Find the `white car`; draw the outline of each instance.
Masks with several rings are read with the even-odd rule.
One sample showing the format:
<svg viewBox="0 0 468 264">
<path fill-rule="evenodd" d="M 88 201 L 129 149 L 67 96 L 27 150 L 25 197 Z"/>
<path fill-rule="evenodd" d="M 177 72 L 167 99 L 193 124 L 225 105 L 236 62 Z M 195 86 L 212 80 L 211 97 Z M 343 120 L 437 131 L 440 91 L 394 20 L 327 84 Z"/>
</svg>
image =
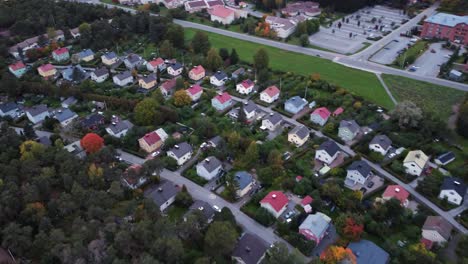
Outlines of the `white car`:
<svg viewBox="0 0 468 264">
<path fill-rule="evenodd" d="M 218 212 L 221 212 L 221 210 L 217 205 L 213 205 L 213 209 Z"/>
<path fill-rule="evenodd" d="M 153 157 L 155 157 L 159 155 L 160 153 L 160 151 L 159 150 L 154 152 L 150 155 Z"/>
</svg>

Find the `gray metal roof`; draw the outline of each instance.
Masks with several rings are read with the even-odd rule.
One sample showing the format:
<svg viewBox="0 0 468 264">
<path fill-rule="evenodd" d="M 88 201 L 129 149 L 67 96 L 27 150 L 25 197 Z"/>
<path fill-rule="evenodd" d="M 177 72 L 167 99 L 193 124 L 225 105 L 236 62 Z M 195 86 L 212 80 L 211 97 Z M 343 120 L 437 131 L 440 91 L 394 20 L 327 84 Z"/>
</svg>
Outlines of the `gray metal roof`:
<svg viewBox="0 0 468 264">
<path fill-rule="evenodd" d="M 129 71 L 125 71 L 115 76 L 120 80 L 124 80 L 132 76 L 131 72 Z"/>
<path fill-rule="evenodd" d="M 388 149 L 391 146 L 392 142 L 386 135 L 377 135 L 371 140 L 370 144 L 376 144 L 380 146 L 384 149 Z"/>
<path fill-rule="evenodd" d="M 352 250 L 353 254 L 356 256 L 357 264 L 387 264 L 389 260 L 389 254 L 381 248 L 372 242 L 367 240 L 361 240 L 358 242 L 351 242 L 347 247 Z"/>
<path fill-rule="evenodd" d="M 325 151 L 331 156 L 335 155 L 340 149 L 340 148 L 334 141 L 328 140 L 320 145 L 318 149 L 320 150 L 324 150 Z"/>
<path fill-rule="evenodd" d="M 468 16 L 460 16 L 444 13 L 438 13 L 436 14 L 431 16 L 424 21 L 427 22 L 452 27 L 456 26 L 458 24 L 463 23 L 468 24 Z"/>
<path fill-rule="evenodd" d="M 253 182 L 253 176 L 247 172 L 245 171 L 239 171 L 235 173 L 235 176 L 234 180 L 239 183 L 238 184 L 240 190 L 244 189 L 247 186 L 252 182 Z"/>
<path fill-rule="evenodd" d="M 245 233 L 238 242 L 232 254 L 233 257 L 237 257 L 243 260 L 243 263 L 248 264 L 257 264 L 267 250 L 270 245 L 265 241 L 259 237 L 253 234 Z"/>
<path fill-rule="evenodd" d="M 315 214 L 311 214 L 307 216 L 307 217 L 302 223 L 299 227 L 299 229 L 305 229 L 310 231 L 317 237 L 322 237 L 323 234 L 327 231 L 330 224 L 331 219 L 326 215 L 322 213 L 318 212 Z"/>
<path fill-rule="evenodd" d="M 351 132 L 355 133 L 359 131 L 360 130 L 360 126 L 357 124 L 355 120 L 344 120 L 340 121 L 340 128 L 345 128 L 347 127 Z"/>
<path fill-rule="evenodd" d="M 226 73 L 222 71 L 218 71 L 213 75 L 217 80 L 220 80 L 224 79 L 228 77 Z"/>
<path fill-rule="evenodd" d="M 251 101 L 246 101 L 248 102 L 244 103 L 243 108 L 246 113 L 250 113 L 256 110 L 257 108 L 256 104 Z"/>
<path fill-rule="evenodd" d="M 215 157 L 213 156 L 209 156 L 199 163 L 199 165 L 203 166 L 207 171 L 211 173 L 213 171 L 219 167 L 222 166 L 222 162 Z"/>
<path fill-rule="evenodd" d="M 293 96 L 295 97 L 292 97 L 285 102 L 285 104 L 290 104 L 297 108 L 299 108 L 305 106 L 307 103 L 308 102 L 304 99 L 298 96 Z"/>
<path fill-rule="evenodd" d="M 147 76 L 142 77 L 142 79 L 145 83 L 149 83 L 157 80 L 157 78 L 155 74 L 150 74 Z"/>
<path fill-rule="evenodd" d="M 310 132 L 308 128 L 302 125 L 301 126 L 297 126 L 288 133 L 292 134 L 296 134 L 299 138 L 303 139 L 307 137 L 308 136 Z"/>
<path fill-rule="evenodd" d="M 133 64 L 136 63 L 141 60 L 141 57 L 136 54 L 132 54 L 134 53 L 130 54 L 126 57 L 126 59 L 127 61 Z"/>
<path fill-rule="evenodd" d="M 116 52 L 110 52 L 103 55 L 106 59 L 110 59 L 109 60 L 117 57 L 118 56 L 114 53 Z"/>
<path fill-rule="evenodd" d="M 77 101 L 77 99 L 75 97 L 71 96 L 69 97 L 62 102 L 62 104 L 71 105 L 76 103 Z"/>
<path fill-rule="evenodd" d="M 441 187 L 441 190 L 452 190 L 456 192 L 463 198 L 465 195 L 467 191 L 467 186 L 463 181 L 462 179 L 454 177 L 444 177 L 444 179 L 443 183 Z"/>
<path fill-rule="evenodd" d="M 36 105 L 31 107 L 26 110 L 32 117 L 36 116 L 48 111 L 48 107 L 44 104 L 39 104 L 41 105 Z"/>
<path fill-rule="evenodd" d="M 270 122 L 271 123 L 274 125 L 275 125 L 281 122 L 283 119 L 281 115 L 275 112 L 276 113 L 269 114 L 267 118 Z"/>
<path fill-rule="evenodd" d="M 180 190 L 178 186 L 174 183 L 170 181 L 161 181 L 161 182 L 157 187 L 156 189 L 146 195 L 147 197 L 151 199 L 159 206 L 163 205 L 165 203 L 172 198 L 175 197 Z"/>
<path fill-rule="evenodd" d="M 13 110 L 18 108 L 18 105 L 14 102 L 8 102 L 0 104 L 0 110 L 4 113 L 6 113 Z"/>
<path fill-rule="evenodd" d="M 96 75 L 96 77 L 100 77 L 108 74 L 109 72 L 107 68 L 103 67 L 102 67 L 100 68 L 99 68 L 94 71 L 94 75 Z"/>
<path fill-rule="evenodd" d="M 69 109 L 70 108 L 62 108 L 64 109 L 57 110 L 55 116 L 55 120 L 56 118 L 59 122 L 63 122 L 76 116 L 77 116 L 77 114 Z"/>
<path fill-rule="evenodd" d="M 355 161 L 346 169 L 349 171 L 353 170 L 357 170 L 359 173 L 365 177 L 369 176 L 371 172 L 372 169 L 371 168 L 368 164 L 367 162 L 360 160 L 359 161 Z"/>
<path fill-rule="evenodd" d="M 130 129 L 134 126 L 133 125 L 130 121 L 126 120 L 123 120 L 118 122 L 110 124 L 108 127 L 114 134 L 117 134 L 125 130 Z"/>
<path fill-rule="evenodd" d="M 189 213 L 200 212 L 201 212 L 206 219 L 207 220 L 211 219 L 214 216 L 215 212 L 211 205 L 204 201 L 200 200 L 195 200 L 193 204 L 189 207 Z"/>
<path fill-rule="evenodd" d="M 94 53 L 91 49 L 84 49 L 86 50 L 81 50 L 83 51 L 79 52 L 79 56 L 80 58 L 84 58 L 95 54 Z"/>
<path fill-rule="evenodd" d="M 216 147 L 217 146 L 218 146 L 223 139 L 219 136 L 216 136 L 209 140 L 210 143 Z"/>
<path fill-rule="evenodd" d="M 168 151 L 171 152 L 178 158 L 182 157 L 188 153 L 193 151 L 191 145 L 186 142 L 182 142 L 182 143 L 176 145 Z"/>
<path fill-rule="evenodd" d="M 175 71 L 182 68 L 183 66 L 179 63 L 177 62 L 172 64 L 168 67 L 170 67 Z"/>
</svg>

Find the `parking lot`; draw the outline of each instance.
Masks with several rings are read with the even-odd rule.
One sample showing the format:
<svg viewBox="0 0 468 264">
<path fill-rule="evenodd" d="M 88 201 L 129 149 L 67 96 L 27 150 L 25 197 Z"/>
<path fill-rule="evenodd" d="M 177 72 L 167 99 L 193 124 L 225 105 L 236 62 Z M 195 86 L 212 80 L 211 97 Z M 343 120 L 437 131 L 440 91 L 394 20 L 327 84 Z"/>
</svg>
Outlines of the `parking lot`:
<svg viewBox="0 0 468 264">
<path fill-rule="evenodd" d="M 383 36 L 384 32 L 390 32 L 400 26 L 404 20 L 408 20 L 407 16 L 400 10 L 378 5 L 373 7 L 369 7 L 359 10 L 352 14 L 345 17 L 345 23 L 341 20 L 334 21 L 331 27 L 321 27 L 320 31 L 310 36 L 309 39 L 310 44 L 328 49 L 345 54 L 357 52 L 361 48 L 365 47 L 366 43 L 373 43 L 374 41 L 366 39 L 369 37 L 374 38 Z"/>
<path fill-rule="evenodd" d="M 407 68 L 409 69 L 413 69 L 415 73 L 422 76 L 437 77 L 440 70 L 440 65 L 448 61 L 453 52 L 447 49 L 443 49 L 442 46 L 443 43 L 435 43 L 430 45 L 429 49 L 422 54 L 414 63 Z"/>
<path fill-rule="evenodd" d="M 410 44 L 410 38 L 404 37 L 398 37 L 387 44 L 370 58 L 370 61 L 385 65 L 393 63 L 398 56 L 398 52 L 408 47 L 408 44 Z"/>
</svg>

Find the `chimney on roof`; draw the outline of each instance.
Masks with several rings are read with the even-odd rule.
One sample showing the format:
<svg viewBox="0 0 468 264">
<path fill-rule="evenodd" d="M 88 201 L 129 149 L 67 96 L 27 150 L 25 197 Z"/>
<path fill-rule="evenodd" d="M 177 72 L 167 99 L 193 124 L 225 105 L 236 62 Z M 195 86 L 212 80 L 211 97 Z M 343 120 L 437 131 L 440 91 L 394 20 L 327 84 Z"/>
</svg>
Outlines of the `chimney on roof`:
<svg viewBox="0 0 468 264">
<path fill-rule="evenodd" d="M 202 207 L 201 205 L 198 209 L 201 211 L 205 210 L 204 209 L 203 205 Z"/>
<path fill-rule="evenodd" d="M 209 163 L 211 161 L 209 160 L 211 159 L 207 158 L 206 157 L 205 162 Z"/>
<path fill-rule="evenodd" d="M 116 124 L 116 122 L 112 122 L 112 125 L 115 126 Z"/>
<path fill-rule="evenodd" d="M 162 192 L 163 190 L 162 186 L 161 188 L 160 186 L 158 189 L 158 192 Z"/>
<path fill-rule="evenodd" d="M 399 188 L 395 188 L 395 192 L 398 193 L 399 193 L 400 189 Z"/>
<path fill-rule="evenodd" d="M 177 145 L 174 146 L 175 149 L 179 149 L 179 146 Z"/>
<path fill-rule="evenodd" d="M 421 156 L 420 154 L 416 154 L 415 157 L 419 159 Z"/>
<path fill-rule="evenodd" d="M 274 200 L 276 198 L 276 194 L 273 194 L 272 197 Z"/>
<path fill-rule="evenodd" d="M 454 181 L 455 186 L 456 185 L 460 185 L 460 182 L 456 181 Z"/>
<path fill-rule="evenodd" d="M 250 247 L 246 246 L 245 249 L 248 253 L 249 252 L 251 251 Z"/>
</svg>

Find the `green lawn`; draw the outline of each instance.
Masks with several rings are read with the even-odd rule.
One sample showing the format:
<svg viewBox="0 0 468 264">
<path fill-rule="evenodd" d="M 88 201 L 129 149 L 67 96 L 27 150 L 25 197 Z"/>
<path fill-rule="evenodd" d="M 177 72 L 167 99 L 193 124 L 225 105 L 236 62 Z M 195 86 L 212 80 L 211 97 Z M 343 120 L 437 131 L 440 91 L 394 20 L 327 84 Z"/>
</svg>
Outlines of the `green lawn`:
<svg viewBox="0 0 468 264">
<path fill-rule="evenodd" d="M 313 73 L 319 73 L 323 79 L 340 86 L 357 95 L 361 96 L 370 101 L 380 105 L 389 109 L 393 108 L 393 104 L 374 74 L 346 67 L 327 60 L 287 51 L 275 48 L 212 33 L 206 32 L 210 39 L 212 46 L 216 48 L 236 48 L 241 60 L 251 62 L 254 54 L 261 46 L 268 51 L 270 59 L 270 67 L 275 70 L 288 71 L 304 75 L 309 75 Z M 186 28 L 185 31 L 186 39 L 190 40 L 197 30 Z"/>
<path fill-rule="evenodd" d="M 382 77 L 397 101 L 409 100 L 415 103 L 424 110 L 433 114 L 446 121 L 451 114 L 451 106 L 462 101 L 465 92 L 450 88 L 411 79 L 399 76 L 389 75 L 384 74 Z"/>
</svg>

